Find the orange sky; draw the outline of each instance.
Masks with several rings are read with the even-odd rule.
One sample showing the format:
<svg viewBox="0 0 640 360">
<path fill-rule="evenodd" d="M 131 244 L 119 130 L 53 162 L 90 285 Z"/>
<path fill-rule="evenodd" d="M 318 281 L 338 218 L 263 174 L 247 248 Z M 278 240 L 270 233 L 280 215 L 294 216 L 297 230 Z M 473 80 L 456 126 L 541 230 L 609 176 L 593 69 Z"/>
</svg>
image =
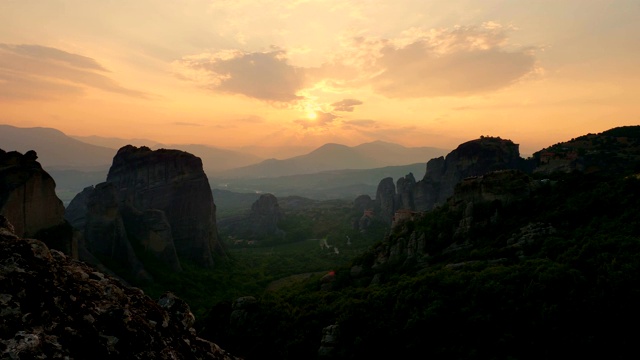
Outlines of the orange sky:
<svg viewBox="0 0 640 360">
<path fill-rule="evenodd" d="M 354 145 L 375 140 L 393 141 L 408 146 L 433 146 L 453 149 L 460 143 L 484 135 L 501 136 L 520 144 L 523 154 L 590 132 L 640 123 L 640 2 L 636 0 L 392 0 L 253 0 L 46 0 L 0 0 L 0 123 L 23 127 L 42 126 L 57 128 L 68 134 L 151 139 L 165 143 L 200 143 L 222 147 L 252 145 L 319 145 L 330 142 Z"/>
</svg>

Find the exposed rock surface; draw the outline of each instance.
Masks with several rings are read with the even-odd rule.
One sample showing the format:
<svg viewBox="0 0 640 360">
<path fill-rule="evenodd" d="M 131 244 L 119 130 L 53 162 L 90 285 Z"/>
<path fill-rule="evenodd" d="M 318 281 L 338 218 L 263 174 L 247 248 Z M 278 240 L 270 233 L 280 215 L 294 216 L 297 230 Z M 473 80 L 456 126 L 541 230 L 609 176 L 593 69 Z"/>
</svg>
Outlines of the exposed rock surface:
<svg viewBox="0 0 640 360">
<path fill-rule="evenodd" d="M 43 359 L 47 358 L 88 359 L 237 359 L 214 344 L 199 338 L 193 328 L 194 318 L 186 303 L 168 292 L 156 303 L 139 289 L 126 287 L 116 279 L 102 273 L 83 263 L 73 260 L 56 250 L 50 250 L 41 240 L 23 239 L 11 233 L 4 218 L 0 217 L 0 280 L 0 351 L 2 359 Z"/>
<path fill-rule="evenodd" d="M 339 325 L 334 324 L 326 327 L 322 329 L 321 347 L 318 350 L 318 358 L 324 358 L 329 359 L 334 358 L 335 349 L 338 344 L 339 346 L 340 329 Z"/>
<path fill-rule="evenodd" d="M 184 151 L 162 149 L 153 151 L 146 147 L 138 148 L 130 145 L 121 148 L 115 156 L 106 181 L 113 183 L 119 189 L 122 203 L 141 211 L 152 209 L 162 210 L 169 222 L 177 254 L 205 266 L 213 266 L 213 252 L 220 249 L 215 216 L 216 209 L 208 179 L 203 170 L 201 159 Z"/>
<path fill-rule="evenodd" d="M 283 232 L 278 227 L 278 222 L 282 219 L 283 215 L 278 203 L 277 198 L 271 194 L 262 194 L 252 205 L 251 210 L 250 221 L 252 225 L 254 235 L 260 234 L 273 235 L 278 234 Z"/>
<path fill-rule="evenodd" d="M 454 194 L 448 199 L 449 203 L 455 207 L 460 206 L 467 206 L 467 204 L 475 202 L 489 202 L 497 200 L 506 204 L 516 200 L 521 199 L 529 195 L 539 184 L 524 172 L 517 170 L 505 170 L 491 172 L 481 176 L 470 177 L 462 180 L 456 185 Z"/>
<path fill-rule="evenodd" d="M 138 148 L 129 145 L 120 149 L 115 157 L 106 182 L 85 189 L 74 198 L 68 206 L 65 216 L 70 223 L 84 235 L 82 243 L 87 245 L 82 259 L 99 267 L 99 261 L 90 255 L 103 259 L 109 258 L 128 270 L 136 280 L 152 280 L 133 249 L 152 255 L 175 271 L 182 269 L 178 256 L 191 260 L 203 266 L 213 266 L 213 252 L 220 249 L 215 218 L 215 206 L 207 178 L 203 171 L 200 159 L 184 151 L 164 149 L 153 151 L 145 147 Z"/>
<path fill-rule="evenodd" d="M 396 204 L 396 190 L 395 185 L 391 176 L 386 178 L 382 179 L 378 186 L 376 193 L 375 206 L 375 210 L 381 219 L 387 223 L 391 223 L 394 214 L 397 207 Z"/>
<path fill-rule="evenodd" d="M 29 151 L 23 155 L 16 151 L 6 152 L 0 149 L 0 214 L 5 215 L 13 225 L 17 234 L 24 236 L 32 236 L 41 230 L 59 225 L 64 222 L 64 207 L 62 201 L 55 195 L 55 183 L 53 179 L 41 166 L 36 160 L 38 155 L 33 151 Z"/>
<path fill-rule="evenodd" d="M 442 251 L 444 253 L 457 251 L 473 247 L 469 236 L 474 228 L 483 227 L 496 222 L 500 215 L 497 211 L 489 213 L 478 214 L 476 210 L 482 211 L 483 205 L 488 204 L 499 203 L 503 206 L 515 201 L 527 198 L 537 188 L 541 186 L 541 182 L 533 180 L 530 176 L 519 170 L 502 170 L 490 172 L 482 176 L 469 177 L 458 183 L 453 194 L 447 201 L 447 212 L 458 217 L 457 225 L 452 228 L 451 238 L 456 241 Z M 440 239 L 428 238 L 424 233 L 414 231 L 412 226 L 408 226 L 403 222 L 399 222 L 392 228 L 393 236 L 387 235 L 385 239 L 374 251 L 374 268 L 388 262 L 401 260 L 422 262 L 427 255 L 426 249 L 429 242 L 436 242 Z M 425 213 L 415 214 L 416 219 L 420 218 Z M 397 217 L 403 211 L 395 213 Z M 513 243 L 518 243 L 514 239 Z"/>
<path fill-rule="evenodd" d="M 152 279 L 135 253 L 119 209 L 118 189 L 112 183 L 102 183 L 95 186 L 86 199 L 86 213 L 84 229 L 84 244 L 88 251 L 100 258 L 109 258 L 126 268 L 137 281 L 148 281 Z"/>
<path fill-rule="evenodd" d="M 278 236 L 282 237 L 286 234 L 278 227 L 278 223 L 283 219 L 284 215 L 279 205 L 278 200 L 273 194 L 266 193 L 261 195 L 252 205 L 250 213 L 227 218 L 219 223 L 219 227 L 235 237 L 259 240 L 269 236 Z"/>
<path fill-rule="evenodd" d="M 420 212 L 430 210 L 436 206 L 444 204 L 449 197 L 453 195 L 455 186 L 464 178 L 482 175 L 496 170 L 517 169 L 522 167 L 522 160 L 519 155 L 519 146 L 511 141 L 502 139 L 498 137 L 482 137 L 482 138 L 463 143 L 445 157 L 435 158 L 428 161 L 425 175 L 423 179 L 416 182 L 415 177 L 410 173 L 397 181 L 397 188 L 392 178 L 382 179 L 378 187 L 375 200 L 376 206 L 376 215 L 385 222 L 391 224 L 397 211 L 403 209 Z"/>
<path fill-rule="evenodd" d="M 31 237 L 38 236 L 56 248 L 68 254 L 77 256 L 75 244 L 73 243 L 70 230 L 65 237 L 50 241 L 42 232 L 51 231 L 56 228 L 64 227 L 66 223 L 64 217 L 64 207 L 62 201 L 56 196 L 55 189 L 56 185 L 54 179 L 45 171 L 37 160 L 37 155 L 35 151 L 28 151 L 24 155 L 16 151 L 6 152 L 0 149 L 0 214 L 6 216 L 13 225 L 17 235 Z"/>
<path fill-rule="evenodd" d="M 420 211 L 429 210 L 435 205 L 444 203 L 454 192 L 455 187 L 462 179 L 473 176 L 480 176 L 495 170 L 518 169 L 520 165 L 519 145 L 515 144 L 510 140 L 502 139 L 498 137 L 482 137 L 482 138 L 463 143 L 445 157 L 432 160 L 427 163 L 427 170 L 423 179 L 415 186 L 421 188 L 424 194 L 422 199 L 415 202 L 416 210 Z"/>
</svg>

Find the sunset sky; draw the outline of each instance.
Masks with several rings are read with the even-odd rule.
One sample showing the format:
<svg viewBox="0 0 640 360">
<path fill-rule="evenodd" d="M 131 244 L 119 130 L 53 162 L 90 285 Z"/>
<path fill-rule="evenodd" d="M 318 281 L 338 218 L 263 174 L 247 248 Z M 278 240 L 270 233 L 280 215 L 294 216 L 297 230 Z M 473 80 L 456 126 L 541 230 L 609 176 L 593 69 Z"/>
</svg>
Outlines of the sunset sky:
<svg viewBox="0 0 640 360">
<path fill-rule="evenodd" d="M 354 145 L 375 140 L 391 141 L 407 146 L 432 146 L 453 149 L 460 143 L 484 135 L 499 136 L 519 143 L 523 154 L 584 134 L 599 132 L 616 126 L 640 124 L 640 0 L 627 0 L 255 0 L 0 0 L 0 123 L 22 127 L 49 126 L 71 135 L 153 139 L 165 143 L 199 143 L 222 147 L 253 145 L 295 145 L 318 146 L 328 142 Z"/>
</svg>

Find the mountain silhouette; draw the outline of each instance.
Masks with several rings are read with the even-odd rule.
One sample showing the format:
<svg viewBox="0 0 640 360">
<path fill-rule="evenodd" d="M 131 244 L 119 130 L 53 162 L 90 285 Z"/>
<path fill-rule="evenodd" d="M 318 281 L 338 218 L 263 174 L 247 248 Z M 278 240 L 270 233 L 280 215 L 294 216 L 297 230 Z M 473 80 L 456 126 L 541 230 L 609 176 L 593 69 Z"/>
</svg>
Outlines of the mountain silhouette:
<svg viewBox="0 0 640 360">
<path fill-rule="evenodd" d="M 73 138 L 56 129 L 43 127 L 23 128 L 6 125 L 0 125 L 0 142 L 6 151 L 16 150 L 23 153 L 34 149 L 38 155 L 38 161 L 47 169 L 67 170 L 71 169 L 98 170 L 108 169 L 115 153 L 114 149 L 85 143 Z"/>
<path fill-rule="evenodd" d="M 293 175 L 310 174 L 327 171 L 351 169 L 369 169 L 410 164 L 414 163 L 425 162 L 432 158 L 446 154 L 447 150 L 429 147 L 406 147 L 396 144 L 379 141 L 375 141 L 352 147 L 333 143 L 326 144 L 304 155 L 298 156 L 283 160 L 269 159 L 256 164 L 227 171 L 220 174 L 220 178 L 267 178 Z"/>
</svg>

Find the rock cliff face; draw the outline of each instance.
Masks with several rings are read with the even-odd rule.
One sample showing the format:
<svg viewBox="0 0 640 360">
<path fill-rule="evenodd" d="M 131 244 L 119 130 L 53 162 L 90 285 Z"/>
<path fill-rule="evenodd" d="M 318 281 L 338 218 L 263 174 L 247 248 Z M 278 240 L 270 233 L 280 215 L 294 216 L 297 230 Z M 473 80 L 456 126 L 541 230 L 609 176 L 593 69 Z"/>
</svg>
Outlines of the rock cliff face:
<svg viewBox="0 0 640 360">
<path fill-rule="evenodd" d="M 178 271 L 182 269 L 178 256 L 204 266 L 212 266 L 214 252 L 220 250 L 215 219 L 215 206 L 207 178 L 203 171 L 200 159 L 188 153 L 176 150 L 161 150 L 153 151 L 145 147 L 126 146 L 120 149 L 115 157 L 106 182 L 85 189 L 74 198 L 68 206 L 65 216 L 70 223 L 83 234 L 81 258 L 96 266 L 100 266 L 98 259 L 108 259 L 129 272 L 132 277 L 139 281 L 152 280 L 134 250 L 152 255 L 173 270 Z"/>
<path fill-rule="evenodd" d="M 502 139 L 498 137 L 482 137 L 482 138 L 463 143 L 445 157 L 434 158 L 428 161 L 425 175 L 423 179 L 417 182 L 411 173 L 403 178 L 398 179 L 396 187 L 391 178 L 381 179 L 375 199 L 377 216 L 387 223 L 391 224 L 394 214 L 399 210 L 408 210 L 420 212 L 430 210 L 437 206 L 445 203 L 449 197 L 453 195 L 455 186 L 464 178 L 483 175 L 491 171 L 520 168 L 522 160 L 519 155 L 519 146 L 511 141 Z"/>
<path fill-rule="evenodd" d="M 449 247 L 443 250 L 444 253 L 471 247 L 469 235 L 472 229 L 482 228 L 498 220 L 501 215 L 497 209 L 512 202 L 524 199 L 530 196 L 533 191 L 543 185 L 542 181 L 535 181 L 527 174 L 519 170 L 502 170 L 490 172 L 482 176 L 469 177 L 458 183 L 452 196 L 448 198 L 445 210 L 452 218 L 456 218 L 456 224 L 451 228 L 446 230 L 451 232 L 448 236 L 454 241 Z M 428 256 L 427 251 L 429 244 L 441 241 L 440 234 L 438 238 L 430 238 L 420 231 L 414 231 L 412 226 L 405 226 L 405 222 L 396 222 L 393 227 L 394 236 L 389 236 L 374 251 L 375 256 L 374 267 L 392 261 L 403 259 L 410 261 L 421 261 Z M 496 207 L 495 212 L 486 213 L 486 209 Z M 414 220 L 420 219 L 425 213 L 416 214 Z"/>
<path fill-rule="evenodd" d="M 415 210 L 419 211 L 428 210 L 438 204 L 442 204 L 453 194 L 456 184 L 465 178 L 473 176 L 480 176 L 492 171 L 519 168 L 521 160 L 519 153 L 519 146 L 511 141 L 502 139 L 498 137 L 482 137 L 482 138 L 463 143 L 444 158 L 433 159 L 427 163 L 427 170 L 423 179 L 416 187 L 420 187 L 423 193 L 422 201 L 416 201 Z"/>
<path fill-rule="evenodd" d="M 121 201 L 126 205 L 141 211 L 155 209 L 163 211 L 169 222 L 177 254 L 205 266 L 213 266 L 213 252 L 219 249 L 215 214 L 216 210 L 207 176 L 204 172 L 201 159 L 184 151 L 162 149 L 153 151 L 146 147 L 138 148 L 130 145 L 121 148 L 115 156 L 106 181 L 113 183 L 120 192 Z"/>
<path fill-rule="evenodd" d="M 41 166 L 36 160 L 38 155 L 32 150 L 23 155 L 17 152 L 5 152 L 0 149 L 0 213 L 6 216 L 12 223 L 17 234 L 24 236 L 32 236 L 41 230 L 59 225 L 64 222 L 64 207 L 62 201 L 55 195 L 55 183 L 53 179 Z"/>
<path fill-rule="evenodd" d="M 17 151 L 7 152 L 0 150 L 0 214 L 6 216 L 13 225 L 17 234 L 32 237 L 37 235 L 47 241 L 46 236 L 43 232 L 52 231 L 56 228 L 64 227 L 65 223 L 63 202 L 55 194 L 55 183 L 53 179 L 41 166 L 37 159 L 36 151 L 29 151 L 23 155 Z M 64 252 L 72 255 L 76 252 L 70 232 L 65 237 L 50 242 L 51 245 Z"/>
<path fill-rule="evenodd" d="M 144 295 L 141 290 L 125 286 L 117 280 L 82 263 L 75 261 L 56 250 L 49 249 L 43 242 L 32 239 L 22 239 L 11 232 L 5 218 L 0 215 L 0 280 L 0 357 L 10 359 L 42 359 L 46 358 L 95 359 L 237 359 L 216 345 L 197 337 L 193 326 L 195 318 L 186 303 L 170 293 L 166 293 L 156 302 Z"/>
</svg>

